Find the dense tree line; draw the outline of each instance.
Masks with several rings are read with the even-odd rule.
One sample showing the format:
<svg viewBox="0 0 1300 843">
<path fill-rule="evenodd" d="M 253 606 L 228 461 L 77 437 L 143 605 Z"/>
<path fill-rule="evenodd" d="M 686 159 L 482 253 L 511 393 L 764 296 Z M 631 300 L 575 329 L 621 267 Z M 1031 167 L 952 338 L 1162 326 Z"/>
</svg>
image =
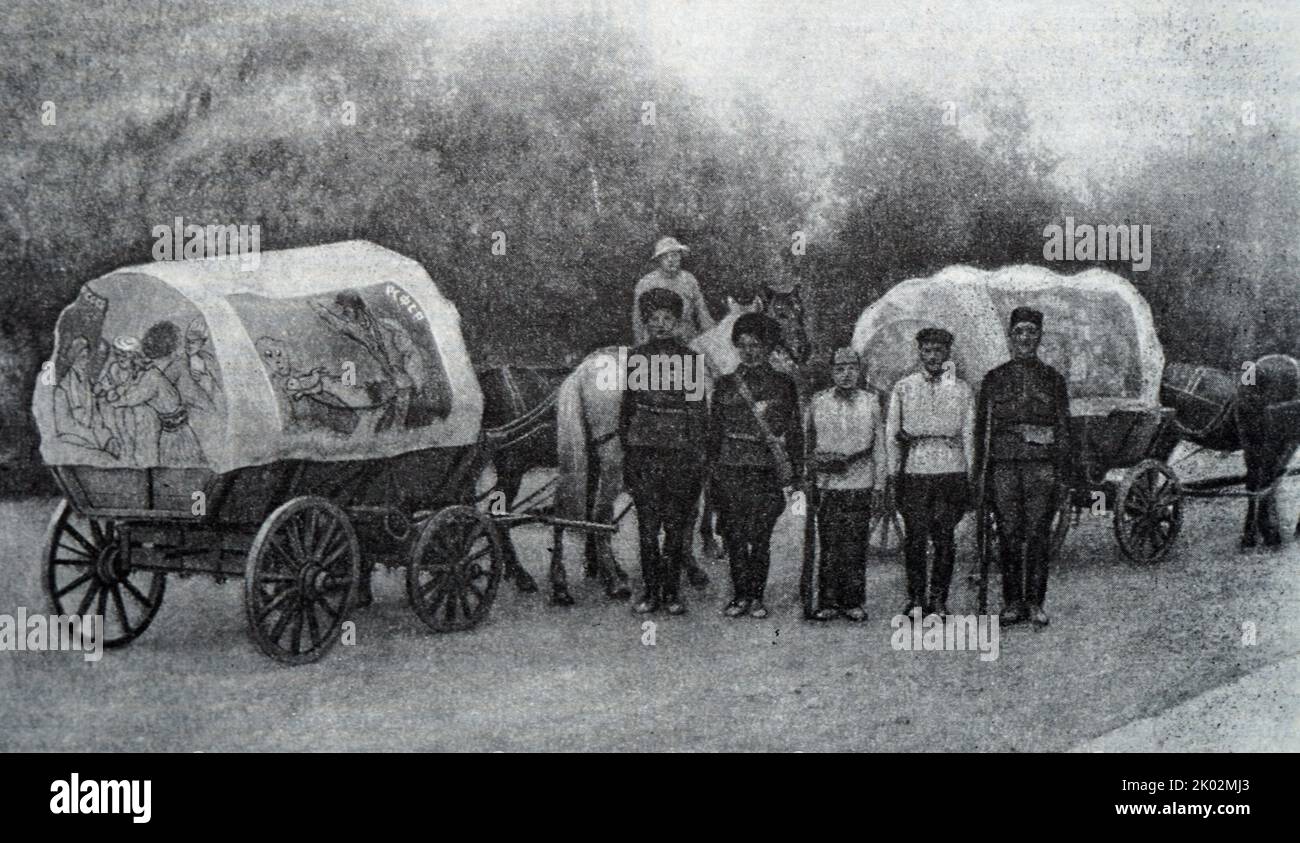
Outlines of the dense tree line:
<svg viewBox="0 0 1300 843">
<path fill-rule="evenodd" d="M 693 246 L 689 263 L 719 315 L 725 296 L 748 297 L 769 279 L 801 281 L 825 344 L 841 339 L 862 309 L 895 282 L 960 262 L 983 266 L 1042 261 L 1043 226 L 1069 213 L 1153 223 L 1156 259 L 1149 273 L 1128 273 L 1150 299 L 1171 356 L 1226 365 L 1253 350 L 1296 349 L 1296 152 L 1291 141 L 1260 132 L 1229 143 L 1155 155 L 1136 181 L 1082 204 L 1049 178 L 1057 162 L 1033 141 L 1033 127 L 1014 92 L 988 90 L 973 102 L 987 131 L 975 139 L 944 118 L 944 107 L 907 89 L 868 90 L 815 142 L 774 115 L 760 92 L 743 90 L 727 107 L 702 100 L 659 63 L 639 33 L 588 17 L 502 24 L 470 41 L 448 37 L 436 21 L 359 20 L 325 6 L 309 14 L 269 11 L 209 0 L 206 17 L 169 18 L 163 10 L 115 3 L 95 12 L 38 6 L 16 19 L 0 67 L 0 180 L 0 284 L 7 304 L 0 318 L 0 412 L 6 464 L 32 460 L 29 395 L 57 315 L 85 281 L 116 266 L 150 260 L 152 226 L 182 215 L 188 222 L 261 224 L 263 250 L 356 238 L 371 239 L 420 260 L 460 308 L 471 349 L 479 362 L 564 362 L 597 344 L 626 339 L 632 282 L 649 269 L 648 252 L 657 234 L 673 234 Z M 41 103 L 57 107 L 56 124 L 41 123 Z M 802 255 L 791 248 L 795 231 L 807 238 Z M 496 232 L 504 234 L 505 254 L 492 252 Z"/>
</svg>

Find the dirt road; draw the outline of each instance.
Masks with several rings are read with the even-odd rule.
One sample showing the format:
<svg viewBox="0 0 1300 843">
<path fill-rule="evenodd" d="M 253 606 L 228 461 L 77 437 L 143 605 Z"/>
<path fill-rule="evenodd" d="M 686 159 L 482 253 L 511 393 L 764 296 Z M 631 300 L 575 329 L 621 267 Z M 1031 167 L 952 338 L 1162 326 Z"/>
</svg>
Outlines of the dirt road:
<svg viewBox="0 0 1300 843">
<path fill-rule="evenodd" d="M 470 633 L 436 636 L 427 632 L 406 605 L 400 572 L 377 574 L 377 605 L 356 614 L 358 641 L 336 649 L 319 664 L 293 668 L 273 664 L 257 651 L 245 634 L 240 583 L 172 579 L 160 615 L 142 638 L 90 665 L 75 653 L 0 653 L 0 748 L 10 750 L 897 750 L 1064 750 L 1300 653 L 1300 547 L 1290 541 L 1280 553 L 1238 553 L 1240 503 L 1191 502 L 1179 546 L 1160 566 L 1144 570 L 1121 561 L 1107 520 L 1086 517 L 1069 539 L 1049 584 L 1050 628 L 1039 633 L 1023 627 L 1002 630 L 998 660 L 980 661 L 976 652 L 908 652 L 892 649 L 890 619 L 901 603 L 903 572 L 898 561 L 873 561 L 868 570 L 869 623 L 813 625 L 800 621 L 796 604 L 800 526 L 788 513 L 778 528 L 767 620 L 729 620 L 719 616 L 727 595 L 725 568 L 714 565 L 709 590 L 690 593 L 691 612 L 682 618 L 657 617 L 653 647 L 626 603 L 607 603 L 594 583 L 582 581 L 575 553 L 569 561 L 579 605 L 563 610 L 504 586 L 487 624 Z M 0 504 L 0 612 L 47 611 L 38 582 L 41 537 L 53 500 Z M 539 529 L 517 533 L 524 562 L 543 581 L 548 535 Z M 974 593 L 963 583 L 954 588 L 953 610 L 973 611 Z M 633 532 L 626 524 L 615 546 L 621 560 L 634 560 Z M 1296 712 L 1275 722 L 1300 722 L 1299 693 L 1270 701 Z M 1281 502 L 1292 519 L 1300 502 L 1294 483 Z M 1242 643 L 1245 623 L 1254 624 L 1255 644 Z M 1224 717 L 1249 719 L 1251 711 L 1233 708 Z"/>
</svg>

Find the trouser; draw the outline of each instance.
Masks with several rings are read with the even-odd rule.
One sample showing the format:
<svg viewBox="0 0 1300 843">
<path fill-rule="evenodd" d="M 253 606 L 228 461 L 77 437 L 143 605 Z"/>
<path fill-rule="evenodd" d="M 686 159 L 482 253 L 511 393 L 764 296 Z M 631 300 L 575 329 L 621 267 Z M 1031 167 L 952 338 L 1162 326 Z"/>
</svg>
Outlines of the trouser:
<svg viewBox="0 0 1300 843">
<path fill-rule="evenodd" d="M 963 472 L 935 474 L 903 474 L 898 492 L 899 508 L 905 524 L 904 551 L 909 605 L 933 608 L 941 606 L 947 601 L 955 559 L 954 531 L 969 505 L 967 477 Z M 934 547 L 933 570 L 927 570 L 928 549 L 932 542 Z"/>
<path fill-rule="evenodd" d="M 647 600 L 672 602 L 677 599 L 686 546 L 685 542 L 692 524 L 700 489 L 700 464 L 694 452 L 686 449 L 657 449 L 632 447 L 626 450 L 623 462 L 624 482 L 633 498 L 637 512 L 640 562 Z"/>
<path fill-rule="evenodd" d="M 1058 472 L 1054 464 L 1047 460 L 995 462 L 991 467 L 991 486 L 993 510 L 998 529 L 1004 607 L 1026 602 L 1033 606 L 1040 606 L 1044 603 L 1047 584 L 1053 518 L 1058 508 Z"/>
<path fill-rule="evenodd" d="M 870 523 L 870 509 L 871 493 L 870 489 L 820 489 L 817 519 L 820 552 L 819 605 L 824 608 L 848 609 L 862 606 L 865 601 L 865 565 Z"/>
<path fill-rule="evenodd" d="M 711 491 L 721 516 L 721 527 L 729 559 L 734 598 L 738 600 L 762 600 L 770 567 L 770 540 L 772 531 L 785 506 L 784 496 L 775 472 L 767 467 L 724 466 L 715 469 Z"/>
</svg>

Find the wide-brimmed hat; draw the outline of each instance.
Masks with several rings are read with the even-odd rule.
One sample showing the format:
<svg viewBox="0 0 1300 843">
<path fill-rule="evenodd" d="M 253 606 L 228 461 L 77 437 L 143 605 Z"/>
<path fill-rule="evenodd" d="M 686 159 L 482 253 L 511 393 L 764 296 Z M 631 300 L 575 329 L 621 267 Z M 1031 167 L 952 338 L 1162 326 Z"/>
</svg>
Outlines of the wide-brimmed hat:
<svg viewBox="0 0 1300 843">
<path fill-rule="evenodd" d="M 690 249 L 681 243 L 675 237 L 663 237 L 657 241 L 652 255 L 651 260 L 656 260 L 661 256 L 669 252 L 677 251 L 685 253 L 689 253 Z"/>
</svg>

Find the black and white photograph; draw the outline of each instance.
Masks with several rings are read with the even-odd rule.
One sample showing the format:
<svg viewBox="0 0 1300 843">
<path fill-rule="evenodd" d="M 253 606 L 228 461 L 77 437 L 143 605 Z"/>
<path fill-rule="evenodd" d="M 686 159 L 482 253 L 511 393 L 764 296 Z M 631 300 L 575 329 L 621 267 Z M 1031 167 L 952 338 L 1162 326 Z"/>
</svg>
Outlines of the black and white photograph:
<svg viewBox="0 0 1300 843">
<path fill-rule="evenodd" d="M 394 753 L 1290 753 L 1300 744 L 1300 5 L 1260 0 L 869 0 L 16 0 L 0 23 L 0 751 L 43 754 Z M 1251 814 L 1252 780 L 1208 763 L 1178 778 L 1106 780 L 1096 813 Z M 49 814 L 128 813 L 148 823 L 148 791 L 101 792 L 90 772 L 69 767 L 47 794 Z"/>
</svg>

